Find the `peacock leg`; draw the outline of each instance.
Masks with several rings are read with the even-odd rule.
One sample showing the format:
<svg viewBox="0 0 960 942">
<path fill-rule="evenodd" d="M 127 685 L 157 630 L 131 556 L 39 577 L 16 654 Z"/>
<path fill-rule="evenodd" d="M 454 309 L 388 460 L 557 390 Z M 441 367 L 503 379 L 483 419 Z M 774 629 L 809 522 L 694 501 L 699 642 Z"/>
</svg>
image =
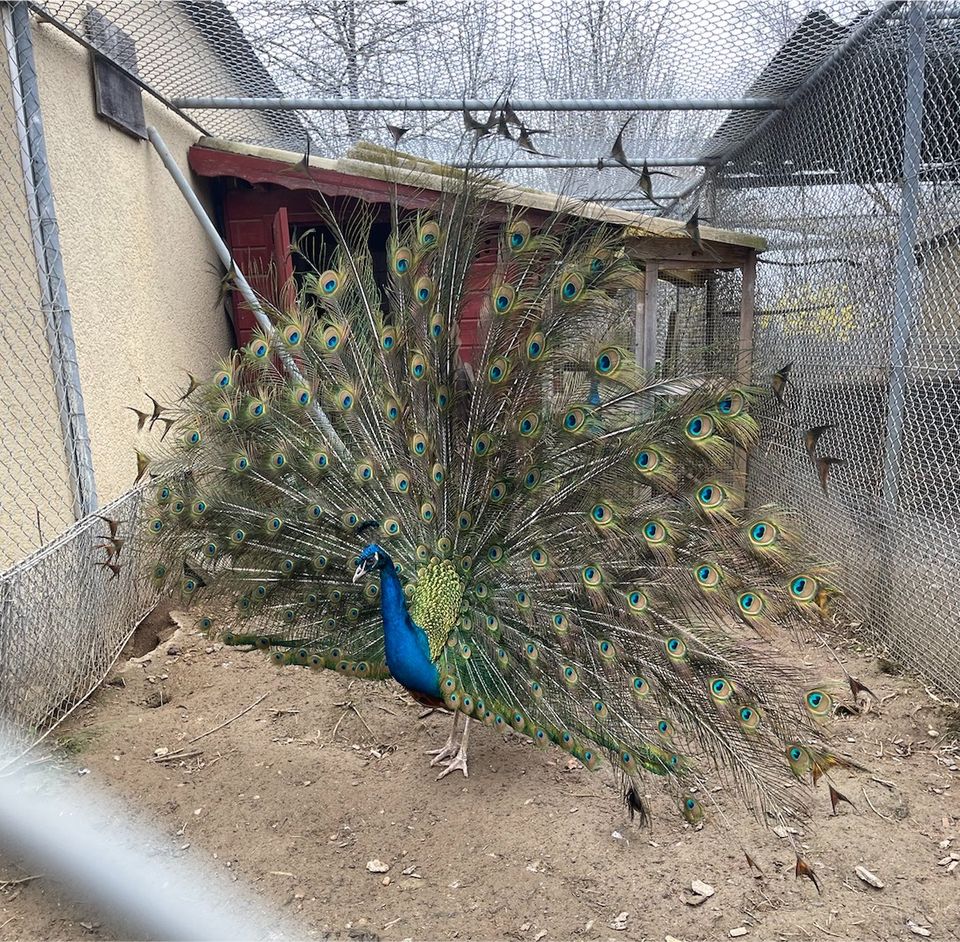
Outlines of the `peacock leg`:
<svg viewBox="0 0 960 942">
<path fill-rule="evenodd" d="M 458 770 L 462 771 L 465 778 L 468 777 L 467 758 L 467 748 L 469 735 L 470 721 L 470 717 L 466 717 L 461 740 L 456 754 L 451 761 L 437 777 L 438 781 L 453 771 Z"/>
<path fill-rule="evenodd" d="M 455 755 L 459 744 L 458 728 L 460 715 L 459 711 L 454 711 L 453 716 L 453 725 L 447 741 L 441 748 L 427 751 L 427 755 L 433 755 L 435 758 L 431 760 L 430 765 L 433 766 Z"/>
</svg>

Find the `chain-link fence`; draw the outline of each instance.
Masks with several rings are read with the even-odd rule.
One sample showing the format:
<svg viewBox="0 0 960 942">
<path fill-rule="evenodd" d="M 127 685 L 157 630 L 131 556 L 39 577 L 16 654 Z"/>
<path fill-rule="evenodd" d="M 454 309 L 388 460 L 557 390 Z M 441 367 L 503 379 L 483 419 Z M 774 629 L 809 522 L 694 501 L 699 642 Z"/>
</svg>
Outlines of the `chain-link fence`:
<svg viewBox="0 0 960 942">
<path fill-rule="evenodd" d="M 767 404 L 765 443 L 751 461 L 750 500 L 773 500 L 801 510 L 825 560 L 836 562 L 853 611 L 893 654 L 950 693 L 960 694 L 960 590 L 954 577 L 960 553 L 957 492 L 960 324 L 960 232 L 954 220 L 960 117 L 960 8 L 949 2 L 882 2 L 866 10 L 852 0 L 732 0 L 706 5 L 693 0 L 46 0 L 3 6 L 8 67 L 0 71 L 0 193 L 7 246 L 0 269 L 3 344 L 0 390 L 8 417 L 0 422 L 0 568 L 11 565 L 65 531 L 95 503 L 78 373 L 71 351 L 69 288 L 57 266 L 56 235 L 37 127 L 42 114 L 15 26 L 29 6 L 36 30 L 58 30 L 108 58 L 200 131 L 247 143 L 340 157 L 361 140 L 393 145 L 390 126 L 404 129 L 402 149 L 433 160 L 493 164 L 508 180 L 685 219 L 696 209 L 709 224 L 758 232 L 770 243 L 759 264 L 753 356 L 756 383 L 791 363 L 785 410 Z M 147 600 L 126 571 L 115 581 L 90 550 L 97 525 L 87 522 L 6 574 L 0 587 L 0 666 L 6 710 L 39 729 L 61 716 L 67 703 L 95 683 Z M 665 276 L 660 285 L 657 358 L 670 370 L 732 363 L 739 338 L 741 273 L 700 271 Z M 476 145 L 455 102 L 516 103 L 521 124 L 495 123 Z M 818 456 L 832 458 L 826 494 L 803 446 L 802 429 L 822 425 Z M 9 680 L 26 659 L 33 666 L 19 703 L 11 703 Z M 29 645 L 54 651 L 60 672 L 43 672 Z M 90 590 L 89 610 L 59 601 Z M 298 107 L 279 108 L 276 99 L 303 98 Z"/>
<path fill-rule="evenodd" d="M 853 50 L 817 79 L 801 100 L 769 123 L 761 135 L 710 179 L 718 215 L 726 225 L 760 232 L 771 246 L 760 262 L 754 353 L 758 378 L 791 363 L 786 412 L 769 413 L 765 449 L 752 464 L 751 499 L 772 500 L 803 510 L 824 557 L 839 564 L 843 584 L 868 629 L 895 657 L 956 696 L 960 694 L 960 593 L 955 576 L 960 562 L 960 235 L 957 227 L 960 118 L 960 9 L 932 3 L 902 6 L 880 21 Z M 800 429 L 830 425 L 820 440 L 819 456 L 842 459 L 830 467 L 825 491 L 804 451 Z"/>
</svg>

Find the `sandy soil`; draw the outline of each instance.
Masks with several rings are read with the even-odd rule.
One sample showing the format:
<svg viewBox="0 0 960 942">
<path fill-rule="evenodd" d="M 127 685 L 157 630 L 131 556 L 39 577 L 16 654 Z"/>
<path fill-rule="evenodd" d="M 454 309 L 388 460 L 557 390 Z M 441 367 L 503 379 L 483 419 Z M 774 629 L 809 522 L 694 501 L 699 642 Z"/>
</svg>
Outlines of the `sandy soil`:
<svg viewBox="0 0 960 942">
<path fill-rule="evenodd" d="M 842 648 L 849 669 L 876 693 L 880 705 L 864 716 L 836 720 L 837 741 L 870 772 L 836 777 L 856 807 L 841 804 L 834 818 L 825 788 L 818 789 L 816 819 L 796 834 L 822 885 L 821 896 L 811 881 L 794 879 L 795 858 L 787 840 L 741 815 L 731 817 L 733 836 L 711 821 L 699 831 L 686 826 L 671 804 L 655 801 L 652 831 L 631 823 L 608 776 L 583 770 L 557 750 L 542 751 L 475 725 L 468 781 L 457 774 L 438 783 L 423 752 L 443 742 L 450 719 L 438 713 L 425 717 L 394 684 L 373 685 L 292 667 L 273 669 L 261 655 L 212 645 L 186 623 L 145 657 L 123 662 L 102 689 L 57 732 L 59 747 L 50 761 L 76 773 L 77 790 L 96 787 L 125 800 L 164 835 L 171 855 L 195 859 L 273 904 L 306 939 L 508 939 L 541 942 L 557 939 L 705 940 L 960 939 L 960 864 L 951 867 L 951 853 L 960 858 L 958 751 L 948 732 L 957 717 L 931 699 L 914 680 L 879 670 L 878 661 Z M 46 878 L 10 884 L 29 874 L 17 861 L 0 859 L 0 939 L 114 939 L 107 916 L 74 901 Z M 243 710 L 264 693 L 268 696 L 243 716 L 188 749 L 199 754 L 177 761 L 154 761 L 155 749 L 176 749 Z M 691 880 L 708 882 L 717 892 L 697 907 L 689 903 Z M 829 664 L 812 645 L 798 655 L 830 676 Z M 749 848 L 764 871 L 761 879 L 747 869 L 739 844 Z M 857 877 L 856 866 L 865 866 L 886 884 L 876 890 Z M 367 872 L 375 858 L 390 865 L 386 874 Z"/>
</svg>

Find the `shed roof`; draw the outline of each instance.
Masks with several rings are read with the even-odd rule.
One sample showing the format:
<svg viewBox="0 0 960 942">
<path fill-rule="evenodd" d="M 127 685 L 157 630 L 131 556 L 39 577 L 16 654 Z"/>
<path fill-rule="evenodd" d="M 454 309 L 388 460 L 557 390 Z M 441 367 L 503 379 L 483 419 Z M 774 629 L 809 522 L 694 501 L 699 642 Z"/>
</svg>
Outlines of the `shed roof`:
<svg viewBox="0 0 960 942">
<path fill-rule="evenodd" d="M 302 154 L 205 136 L 190 151 L 190 166 L 200 176 L 233 176 L 251 183 L 270 183 L 292 189 L 311 189 L 333 196 L 349 196 L 373 202 L 385 201 L 398 189 L 405 206 L 429 205 L 437 192 L 449 187 L 450 181 L 463 175 L 460 170 L 368 143 L 356 144 L 345 157 L 335 159 L 310 156 L 307 162 Z M 700 229 L 703 252 L 693 245 L 681 222 L 654 217 L 597 203 L 492 180 L 491 200 L 547 213 L 560 211 L 581 218 L 625 227 L 632 253 L 641 258 L 663 257 L 683 268 L 683 262 L 698 262 L 697 267 L 738 267 L 749 254 L 765 249 L 766 243 L 760 236 L 702 225 Z"/>
</svg>

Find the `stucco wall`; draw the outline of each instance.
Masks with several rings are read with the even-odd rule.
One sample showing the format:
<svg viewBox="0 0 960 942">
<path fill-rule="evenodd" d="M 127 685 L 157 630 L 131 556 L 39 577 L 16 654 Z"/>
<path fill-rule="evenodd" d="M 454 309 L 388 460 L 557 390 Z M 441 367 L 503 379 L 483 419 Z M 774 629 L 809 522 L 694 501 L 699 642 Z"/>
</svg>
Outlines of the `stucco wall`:
<svg viewBox="0 0 960 942">
<path fill-rule="evenodd" d="M 47 341 L 34 248 L 27 209 L 9 74 L 4 58 L 0 73 L 0 570 L 40 546 L 41 537 L 51 539 L 73 520 L 73 503 Z"/>
<path fill-rule="evenodd" d="M 150 144 L 128 136 L 96 117 L 89 53 L 52 27 L 34 22 L 33 37 L 53 187 L 99 499 L 104 504 L 127 490 L 135 475 L 134 446 L 150 451 L 150 435 L 136 433 L 136 417 L 124 407 L 150 408 L 144 393 L 167 398 L 186 382 L 185 370 L 204 376 L 229 348 L 230 332 L 218 296 L 221 268 L 212 247 Z M 187 170 L 187 149 L 198 137 L 197 131 L 145 94 L 146 123 L 156 125 L 183 170 Z M 194 178 L 193 183 L 204 198 L 204 183 Z"/>
</svg>

